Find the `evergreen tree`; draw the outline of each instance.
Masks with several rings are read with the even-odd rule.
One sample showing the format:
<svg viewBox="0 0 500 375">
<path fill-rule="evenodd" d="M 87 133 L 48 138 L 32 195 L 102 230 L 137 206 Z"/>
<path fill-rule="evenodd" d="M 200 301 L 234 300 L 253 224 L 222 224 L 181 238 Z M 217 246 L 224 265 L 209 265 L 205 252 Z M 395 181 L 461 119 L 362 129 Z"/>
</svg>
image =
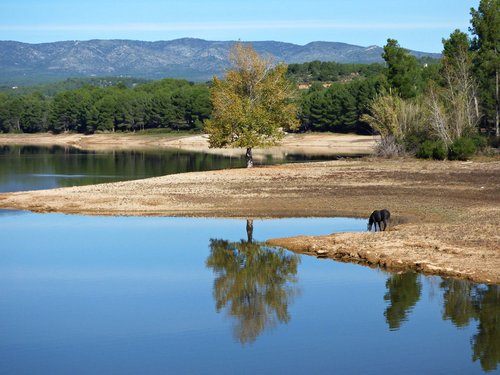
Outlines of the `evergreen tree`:
<svg viewBox="0 0 500 375">
<path fill-rule="evenodd" d="M 388 38 L 387 43 L 384 47 L 384 52 L 382 56 L 386 62 L 388 70 L 387 73 L 388 80 L 391 86 L 405 99 L 412 98 L 422 91 L 423 84 L 422 79 L 422 72 L 417 60 L 414 56 L 410 55 L 408 50 L 401 48 L 396 40 Z"/>
<path fill-rule="evenodd" d="M 34 93 L 23 98 L 22 109 L 20 120 L 20 131 L 27 133 L 33 133 L 47 130 L 47 124 L 48 108 L 46 100 L 40 93 Z"/>
<path fill-rule="evenodd" d="M 476 52 L 474 63 L 476 75 L 479 80 L 481 106 L 485 115 L 485 120 L 494 130 L 496 137 L 500 137 L 500 130 L 499 126 L 500 114 L 499 82 L 500 60 L 500 0 L 481 0 L 478 9 L 471 9 L 471 25 L 470 30 L 474 36 L 472 45 L 472 49 Z"/>
</svg>

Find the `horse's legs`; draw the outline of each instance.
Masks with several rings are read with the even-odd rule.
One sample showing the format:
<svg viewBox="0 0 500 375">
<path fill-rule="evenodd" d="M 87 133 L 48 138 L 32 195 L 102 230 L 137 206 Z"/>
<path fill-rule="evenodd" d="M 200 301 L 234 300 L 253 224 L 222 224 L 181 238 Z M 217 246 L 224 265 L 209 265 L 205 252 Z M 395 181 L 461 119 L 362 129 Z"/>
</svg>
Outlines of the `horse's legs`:
<svg viewBox="0 0 500 375">
<path fill-rule="evenodd" d="M 383 223 L 384 223 L 384 227 L 383 231 L 385 231 L 387 226 L 387 222 L 384 218 Z"/>
</svg>

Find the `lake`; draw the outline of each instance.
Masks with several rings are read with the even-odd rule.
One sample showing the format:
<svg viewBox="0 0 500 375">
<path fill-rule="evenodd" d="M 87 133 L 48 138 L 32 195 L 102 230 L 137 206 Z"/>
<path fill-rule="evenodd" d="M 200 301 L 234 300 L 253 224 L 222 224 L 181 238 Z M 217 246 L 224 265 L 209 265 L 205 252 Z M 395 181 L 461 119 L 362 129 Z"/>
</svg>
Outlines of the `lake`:
<svg viewBox="0 0 500 375">
<path fill-rule="evenodd" d="M 366 220 L 340 218 L 253 220 L 154 217 L 93 217 L 0 210 L 1 245 L 0 250 L 0 374 L 272 374 L 277 373 L 304 374 L 465 374 L 498 373 L 500 360 L 500 287 L 408 273 L 395 274 L 376 269 L 300 255 L 266 246 L 264 242 L 270 238 L 303 234 L 318 235 L 336 232 L 366 230 Z M 139 162 L 111 161 L 107 170 L 103 161 L 74 162 L 78 165 L 93 165 L 95 169 L 67 168 L 74 163 L 56 162 L 48 156 L 32 157 L 17 164 L 1 165 L 3 183 L 15 180 L 9 187 L 37 188 L 40 180 L 56 186 L 78 182 L 87 183 L 95 175 L 111 176 L 117 165 L 138 166 L 130 176 L 142 175 Z M 72 160 L 73 156 L 59 151 L 57 159 Z M 59 175 L 86 175 L 82 180 L 64 178 Z M 35 174 L 58 175 L 46 179 Z M 29 179 L 15 178 L 32 173 Z"/>
<path fill-rule="evenodd" d="M 229 168 L 237 168 L 246 166 L 245 156 L 231 157 L 214 154 L 189 152 L 175 149 L 153 150 L 88 151 L 57 146 L 51 147 L 27 146 L 0 146 L 0 192 L 33 190 L 111 182 L 159 176 L 168 174 Z M 329 160 L 336 158 L 336 155 L 311 155 L 288 153 L 282 158 L 274 158 L 271 154 L 255 160 L 255 165 L 265 165 L 289 162 Z"/>
</svg>

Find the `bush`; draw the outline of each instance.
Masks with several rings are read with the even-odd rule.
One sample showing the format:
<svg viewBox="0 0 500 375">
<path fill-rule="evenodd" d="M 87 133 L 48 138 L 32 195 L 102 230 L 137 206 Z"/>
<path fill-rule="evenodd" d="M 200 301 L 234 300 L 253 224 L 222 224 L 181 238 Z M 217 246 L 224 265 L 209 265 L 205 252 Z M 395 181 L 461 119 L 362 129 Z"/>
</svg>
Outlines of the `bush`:
<svg viewBox="0 0 500 375">
<path fill-rule="evenodd" d="M 434 142 L 429 140 L 425 140 L 420 146 L 416 154 L 417 158 L 428 159 L 432 158 L 433 150 L 434 146 Z"/>
<path fill-rule="evenodd" d="M 450 160 L 467 160 L 471 156 L 476 153 L 477 149 L 476 144 L 472 138 L 461 137 L 455 140 L 451 145 L 449 149 L 448 156 Z"/>
<path fill-rule="evenodd" d="M 446 158 L 448 151 L 445 144 L 441 141 L 437 141 L 425 140 L 421 145 L 418 151 L 416 156 L 419 158 L 434 159 L 439 160 L 443 160 Z"/>
<path fill-rule="evenodd" d="M 440 141 L 436 141 L 435 144 L 435 146 L 433 150 L 433 158 L 437 160 L 445 160 L 448 154 L 448 150 L 444 142 Z"/>
<path fill-rule="evenodd" d="M 488 145 L 488 139 L 485 137 L 480 135 L 480 134 L 476 134 L 470 137 L 470 138 L 474 143 L 476 147 L 476 150 L 484 150 Z"/>
</svg>

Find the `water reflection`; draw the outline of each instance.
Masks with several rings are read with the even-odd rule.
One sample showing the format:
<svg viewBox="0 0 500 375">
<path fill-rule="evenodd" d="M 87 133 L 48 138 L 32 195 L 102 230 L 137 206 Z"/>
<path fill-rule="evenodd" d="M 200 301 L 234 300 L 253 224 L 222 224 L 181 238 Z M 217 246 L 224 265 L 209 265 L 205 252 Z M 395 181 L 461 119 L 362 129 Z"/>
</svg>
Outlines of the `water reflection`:
<svg viewBox="0 0 500 375">
<path fill-rule="evenodd" d="M 476 310 L 473 303 L 473 284 L 463 280 L 447 279 L 443 279 L 440 285 L 443 291 L 443 298 L 444 302 L 443 315 L 443 320 L 451 320 L 454 325 L 461 328 L 469 325 L 472 319 L 477 319 Z"/>
<path fill-rule="evenodd" d="M 400 328 L 402 322 L 406 321 L 408 315 L 420 298 L 422 287 L 422 285 L 416 273 L 408 272 L 410 273 L 396 274 L 389 277 L 386 283 L 387 292 L 384 296 L 384 300 L 391 302 L 384 312 L 388 326 L 392 331 Z"/>
<path fill-rule="evenodd" d="M 0 146 L 0 192 L 31 190 L 83 185 L 143 178 L 183 172 L 215 170 L 216 169 L 243 167 L 245 163 L 244 156 L 228 156 L 198 152 L 192 152 L 175 149 L 145 150 L 123 150 L 91 151 L 59 146 L 46 147 L 32 146 Z M 274 164 L 286 162 L 335 159 L 336 155 L 314 155 L 288 154 L 280 158 L 269 155 L 255 164 Z"/>
<path fill-rule="evenodd" d="M 244 166 L 244 160 L 240 158 L 230 158 L 219 155 L 213 155 L 175 150 L 131 150 L 109 151 L 88 151 L 56 146 L 50 147 L 24 146 L 0 146 L 0 191 L 19 191 L 83 185 L 143 178 L 176 173 L 239 167 Z"/>
<path fill-rule="evenodd" d="M 111 373 L 275 373 L 277 368 L 287 373 L 315 373 L 376 374 L 393 371 L 411 375 L 426 373 L 469 374 L 499 371 L 500 286 L 477 285 L 466 282 L 412 274 L 393 275 L 352 264 L 319 260 L 301 255 L 301 262 L 290 253 L 269 249 L 257 242 L 264 239 L 311 233 L 319 235 L 337 226 L 336 222 L 322 219 L 288 219 L 245 222 L 240 220 L 136 217 L 86 217 L 74 215 L 15 213 L 0 212 L 0 222 L 3 233 L 0 249 L 0 364 L 1 374 L 64 373 Z M 365 222 L 358 222 L 357 230 L 363 230 Z"/>
<path fill-rule="evenodd" d="M 479 360 L 484 371 L 491 371 L 496 370 L 500 361 L 500 287 L 490 285 L 483 289 L 478 287 L 475 294 L 474 305 L 479 323 L 478 328 L 478 333 L 474 336 L 472 341 L 473 349 L 473 361 Z"/>
<path fill-rule="evenodd" d="M 236 323 L 234 327 L 234 336 L 242 343 L 254 342 L 262 331 L 275 327 L 279 323 L 286 323 L 291 319 L 288 308 L 297 292 L 296 282 L 297 266 L 299 262 L 298 256 L 280 249 L 273 249 L 268 247 L 263 243 L 253 241 L 253 222 L 249 219 L 246 226 L 247 232 L 247 240 L 232 242 L 221 239 L 210 239 L 210 254 L 206 261 L 207 267 L 212 269 L 217 276 L 213 286 L 213 295 L 215 299 L 217 313 L 225 308 L 230 316 L 236 319 Z"/>
<path fill-rule="evenodd" d="M 443 317 L 452 321 L 456 326 L 461 327 L 469 325 L 473 320 L 478 322 L 478 330 L 477 334 L 473 336 L 472 341 L 473 361 L 479 360 L 484 371 L 491 371 L 495 370 L 500 362 L 500 286 L 490 285 L 486 286 L 482 285 L 475 285 L 464 281 L 444 279 L 441 285 L 444 291 L 444 312 Z"/>
<path fill-rule="evenodd" d="M 443 292 L 443 308 L 442 319 L 451 321 L 457 328 L 464 328 L 474 322 L 478 323 L 477 332 L 471 339 L 472 361 L 479 361 L 483 370 L 487 372 L 496 370 L 500 362 L 500 285 L 492 285 L 473 284 L 467 281 L 451 279 L 442 279 L 440 286 Z M 383 297 L 389 304 L 384 313 L 388 325 L 391 330 L 398 330 L 404 321 L 408 321 L 408 315 L 421 298 L 422 284 L 420 280 L 423 276 L 410 272 L 408 273 L 390 275 L 386 282 L 387 293 Z"/>
</svg>

